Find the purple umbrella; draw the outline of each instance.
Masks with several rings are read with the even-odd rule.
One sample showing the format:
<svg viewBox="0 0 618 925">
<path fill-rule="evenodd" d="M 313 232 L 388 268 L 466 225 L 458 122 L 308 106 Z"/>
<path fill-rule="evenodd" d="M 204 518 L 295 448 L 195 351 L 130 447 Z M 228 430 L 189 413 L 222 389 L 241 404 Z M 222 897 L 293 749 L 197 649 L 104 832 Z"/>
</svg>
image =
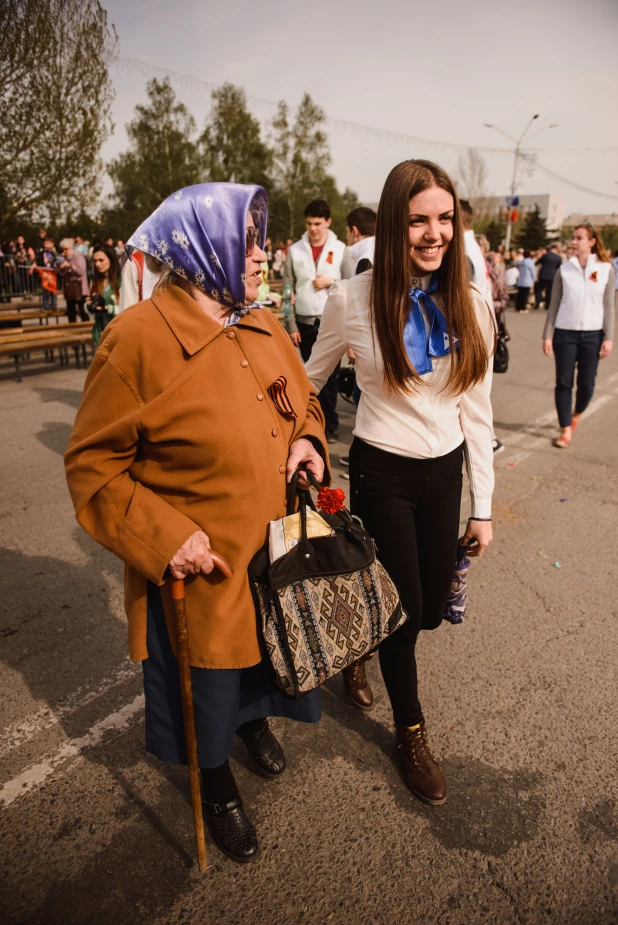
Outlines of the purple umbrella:
<svg viewBox="0 0 618 925">
<path fill-rule="evenodd" d="M 470 561 L 467 555 L 469 547 L 475 541 L 471 540 L 469 544 L 465 545 L 458 544 L 455 568 L 452 580 L 450 593 L 446 603 L 443 619 L 455 625 L 463 623 L 465 618 L 467 589 L 467 573 L 470 566 Z"/>
</svg>

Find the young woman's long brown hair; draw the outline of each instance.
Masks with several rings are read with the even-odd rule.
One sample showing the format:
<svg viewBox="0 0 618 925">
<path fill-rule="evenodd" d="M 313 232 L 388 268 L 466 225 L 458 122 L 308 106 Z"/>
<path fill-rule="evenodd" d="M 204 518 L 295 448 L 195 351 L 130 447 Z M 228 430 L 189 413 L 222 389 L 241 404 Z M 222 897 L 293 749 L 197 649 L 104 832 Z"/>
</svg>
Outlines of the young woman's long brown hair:
<svg viewBox="0 0 618 925">
<path fill-rule="evenodd" d="M 577 226 L 574 230 L 585 229 L 590 239 L 595 239 L 595 243 L 592 247 L 592 253 L 596 255 L 599 260 L 603 262 L 611 262 L 610 257 L 603 240 L 600 227 L 593 225 L 592 223 L 586 222 Z"/>
<path fill-rule="evenodd" d="M 119 296 L 120 286 L 119 281 L 120 271 L 117 256 L 114 250 L 110 247 L 106 245 L 96 245 L 93 249 L 93 255 L 98 252 L 103 252 L 107 257 L 110 263 L 109 270 L 104 274 L 100 273 L 94 266 L 93 273 L 93 277 L 91 289 L 91 295 L 102 295 L 103 290 L 108 281 L 111 285 L 117 299 Z"/>
<path fill-rule="evenodd" d="M 471 292 L 468 264 L 464 248 L 463 231 L 459 201 L 451 178 L 437 165 L 427 160 L 409 160 L 396 165 L 387 178 L 378 207 L 371 301 L 371 317 L 383 358 L 386 384 L 391 391 L 408 392 L 423 382 L 413 367 L 406 352 L 403 336 L 410 309 L 410 282 L 412 268 L 409 237 L 409 201 L 419 193 L 433 186 L 438 186 L 451 194 L 454 202 L 453 238 L 444 256 L 439 272 L 437 295 L 448 325 L 450 335 L 458 337 L 459 349 L 450 352 L 450 370 L 445 388 L 453 394 L 461 394 L 483 378 L 488 368 L 488 350 L 477 320 Z"/>
</svg>

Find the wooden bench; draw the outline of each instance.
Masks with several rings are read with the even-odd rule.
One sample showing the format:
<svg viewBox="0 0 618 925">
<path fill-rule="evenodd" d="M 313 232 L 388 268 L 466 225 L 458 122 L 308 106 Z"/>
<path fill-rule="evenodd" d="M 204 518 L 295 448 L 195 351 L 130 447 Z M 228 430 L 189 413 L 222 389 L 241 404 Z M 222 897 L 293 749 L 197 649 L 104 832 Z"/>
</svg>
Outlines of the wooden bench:
<svg viewBox="0 0 618 925">
<path fill-rule="evenodd" d="M 11 343 L 17 339 L 25 341 L 35 339 L 55 340 L 58 337 L 64 337 L 69 334 L 84 333 L 91 332 L 93 327 L 93 321 L 88 321 L 84 322 L 78 322 L 71 324 L 57 325 L 42 328 L 32 325 L 28 327 L 16 327 L 0 329 L 0 344 Z"/>
<path fill-rule="evenodd" d="M 40 325 L 49 325 L 49 318 L 56 318 L 56 320 L 67 316 L 66 310 L 47 310 L 35 311 L 29 310 L 18 313 L 14 313 L 0 312 L 0 325 L 7 323 L 14 325 L 27 320 L 38 320 Z"/>
<path fill-rule="evenodd" d="M 88 365 L 87 349 L 89 345 L 94 354 L 94 347 L 92 337 L 93 322 L 83 322 L 70 325 L 59 326 L 42 330 L 26 331 L 22 329 L 0 332 L 0 357 L 11 357 L 14 361 L 17 382 L 21 382 L 21 360 L 35 351 L 43 351 L 45 355 L 45 362 L 54 362 L 54 351 L 58 352 L 60 365 L 69 365 L 69 346 L 74 348 L 76 367 L 79 368 L 81 354 L 84 370 Z"/>
<path fill-rule="evenodd" d="M 18 301 L 14 303 L 11 302 L 0 305 L 0 312 L 20 312 L 23 310 L 37 309 L 42 310 L 42 299 L 25 299 L 27 300 Z"/>
</svg>

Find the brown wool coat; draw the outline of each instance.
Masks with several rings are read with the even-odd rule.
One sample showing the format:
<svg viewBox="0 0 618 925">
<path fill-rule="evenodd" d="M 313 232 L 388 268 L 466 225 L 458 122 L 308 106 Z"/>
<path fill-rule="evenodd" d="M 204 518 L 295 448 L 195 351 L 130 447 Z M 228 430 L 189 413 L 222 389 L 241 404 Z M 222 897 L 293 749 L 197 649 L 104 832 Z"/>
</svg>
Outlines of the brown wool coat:
<svg viewBox="0 0 618 925">
<path fill-rule="evenodd" d="M 186 579 L 186 591 L 191 665 L 210 668 L 239 668 L 257 664 L 261 659 L 255 613 L 247 577 L 247 564 L 266 540 L 269 521 L 285 515 L 286 491 L 285 465 L 291 443 L 302 436 L 315 438 L 327 460 L 322 411 L 290 339 L 268 310 L 253 310 L 236 325 L 226 329 L 205 314 L 188 293 L 176 288 L 139 304 L 118 316 L 106 329 L 90 369 L 65 460 L 67 479 L 79 523 L 93 538 L 125 561 L 125 597 L 131 658 L 137 662 L 147 658 L 146 580 L 162 585 L 167 564 L 184 542 L 199 528 L 208 534 L 212 547 L 229 561 L 235 571 L 233 578 L 223 582 L 218 572 Z M 282 374 L 288 379 L 287 392 L 298 418 L 283 417 L 269 397 L 268 388 Z M 172 609 L 167 587 L 161 588 L 170 638 L 174 640 Z"/>
</svg>

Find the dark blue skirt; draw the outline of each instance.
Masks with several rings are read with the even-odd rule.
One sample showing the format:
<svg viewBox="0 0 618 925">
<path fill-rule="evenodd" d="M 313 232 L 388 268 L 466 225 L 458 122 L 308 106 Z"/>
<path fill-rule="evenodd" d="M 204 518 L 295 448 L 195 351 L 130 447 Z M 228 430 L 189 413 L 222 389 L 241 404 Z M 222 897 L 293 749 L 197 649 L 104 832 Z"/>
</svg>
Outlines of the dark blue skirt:
<svg viewBox="0 0 618 925">
<path fill-rule="evenodd" d="M 192 667 L 191 672 L 199 766 L 206 768 L 217 767 L 225 762 L 231 753 L 237 728 L 248 721 L 271 716 L 284 717 L 304 722 L 316 722 L 322 717 L 319 688 L 297 701 L 284 694 L 276 685 L 271 664 L 266 658 L 256 666 L 242 669 L 209 669 Z M 146 750 L 165 762 L 187 764 L 178 665 L 171 648 L 159 588 L 148 582 L 148 608 L 147 641 L 149 658 L 142 662 L 146 707 Z"/>
</svg>

